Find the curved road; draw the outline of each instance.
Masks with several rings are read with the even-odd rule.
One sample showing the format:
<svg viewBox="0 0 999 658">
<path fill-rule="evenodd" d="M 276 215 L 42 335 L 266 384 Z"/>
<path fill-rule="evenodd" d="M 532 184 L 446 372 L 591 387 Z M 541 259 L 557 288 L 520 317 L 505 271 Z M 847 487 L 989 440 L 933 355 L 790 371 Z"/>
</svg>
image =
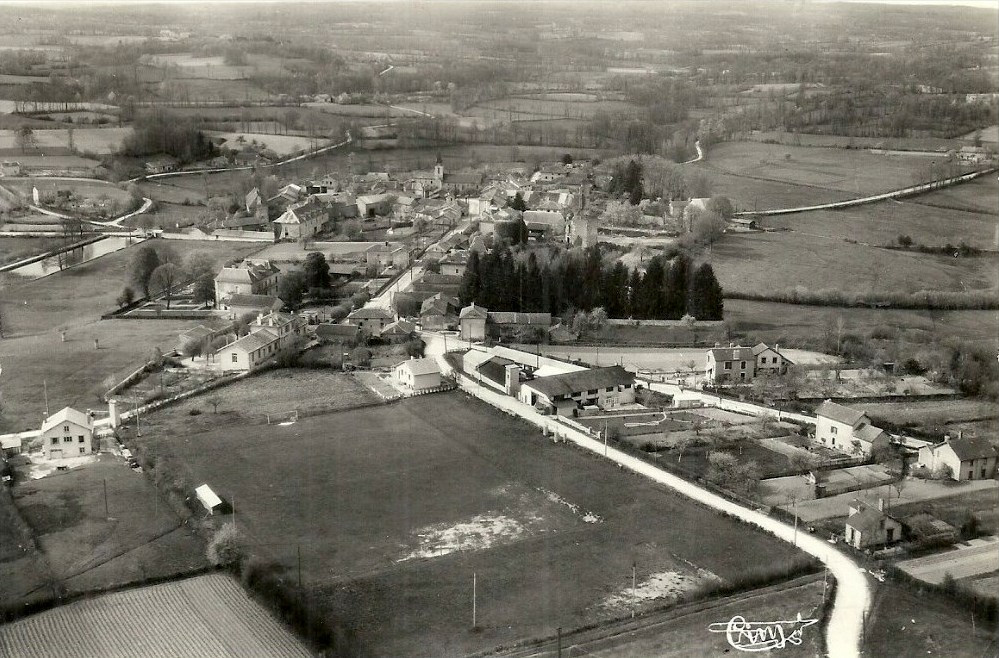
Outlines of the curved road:
<svg viewBox="0 0 999 658">
<path fill-rule="evenodd" d="M 806 532 L 798 532 L 791 526 L 758 511 L 744 507 L 632 456 L 560 425 L 559 432 L 581 447 L 612 460 L 621 466 L 670 488 L 684 496 L 761 528 L 790 543 L 823 562 L 836 579 L 837 587 L 832 609 L 826 630 L 827 655 L 831 658 L 858 658 L 861 654 L 861 643 L 866 615 L 871 606 L 872 594 L 870 583 L 864 571 L 846 554 L 824 540 Z M 540 427 L 553 425 L 549 418 L 540 414 L 533 408 L 514 399 L 466 380 L 461 387 L 496 407 L 519 416 Z M 471 346 L 456 337 L 447 339 L 436 333 L 422 331 L 421 336 L 426 342 L 427 356 L 442 357 L 444 350 L 444 340 L 450 342 L 449 349 Z"/>
</svg>

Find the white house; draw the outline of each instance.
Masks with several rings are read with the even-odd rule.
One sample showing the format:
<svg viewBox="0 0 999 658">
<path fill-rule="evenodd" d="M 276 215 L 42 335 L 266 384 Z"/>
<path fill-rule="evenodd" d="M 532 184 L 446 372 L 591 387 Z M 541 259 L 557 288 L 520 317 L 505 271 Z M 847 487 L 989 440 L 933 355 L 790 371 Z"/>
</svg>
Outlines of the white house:
<svg viewBox="0 0 999 658">
<path fill-rule="evenodd" d="M 249 334 L 223 347 L 216 352 L 216 361 L 223 372 L 238 371 L 251 371 L 285 347 L 293 343 L 294 339 L 304 334 L 304 323 L 300 318 L 274 312 L 265 315 L 261 314 L 249 327 Z"/>
<path fill-rule="evenodd" d="M 294 240 L 311 237 L 319 233 L 328 220 L 328 207 L 313 197 L 310 197 L 306 200 L 290 207 L 272 223 L 275 225 L 275 234 L 278 239 L 290 239 Z"/>
<path fill-rule="evenodd" d="M 395 315 L 389 310 L 379 307 L 362 307 L 351 312 L 346 319 L 346 323 L 358 326 L 373 335 L 378 336 L 384 327 L 391 323 L 395 320 Z"/>
<path fill-rule="evenodd" d="M 868 454 L 875 448 L 888 443 L 888 437 L 886 433 L 872 425 L 871 420 L 864 412 L 841 405 L 826 399 L 816 410 L 816 426 L 815 441 L 845 452 Z"/>
<path fill-rule="evenodd" d="M 473 302 L 470 306 L 462 308 L 459 315 L 459 322 L 462 341 L 479 341 L 484 340 L 486 331 L 486 323 L 488 316 L 488 310 L 482 307 L 476 306 Z"/>
<path fill-rule="evenodd" d="M 793 365 L 792 361 L 779 352 L 779 345 L 776 345 L 772 348 L 762 342 L 751 348 L 755 359 L 755 371 L 754 376 L 763 375 L 781 375 L 786 373 L 789 366 Z"/>
<path fill-rule="evenodd" d="M 268 261 L 244 261 L 235 265 L 222 267 L 215 277 L 216 306 L 222 307 L 231 295 L 274 295 L 277 290 L 279 269 Z"/>
<path fill-rule="evenodd" d="M 92 454 L 93 450 L 93 419 L 83 413 L 66 406 L 61 410 L 50 416 L 43 422 L 40 433 L 43 453 L 47 459 L 57 459 Z"/>
<path fill-rule="evenodd" d="M 431 358 L 412 358 L 397 365 L 394 372 L 396 381 L 414 391 L 420 391 L 441 386 L 441 373 L 436 361 Z"/>
<path fill-rule="evenodd" d="M 889 544 L 902 539 L 902 524 L 896 519 L 884 512 L 884 499 L 879 499 L 877 508 L 871 507 L 860 501 L 855 500 L 849 507 L 849 515 L 845 522 L 844 533 L 847 544 L 859 549 Z"/>
<path fill-rule="evenodd" d="M 918 458 L 919 464 L 931 470 L 944 466 L 950 469 L 951 477 L 956 480 L 992 479 L 996 477 L 999 458 L 996 447 L 987 439 L 980 437 L 969 437 L 953 439 L 947 438 L 941 443 L 920 448 Z"/>
<path fill-rule="evenodd" d="M 580 407 L 594 405 L 602 407 L 610 407 L 622 404 L 629 404 L 635 401 L 635 376 L 619 366 L 594 368 L 537 378 L 523 382 L 519 387 L 519 393 L 513 392 L 522 402 L 532 405 L 541 405 L 563 415 L 571 415 L 574 410 Z"/>
<path fill-rule="evenodd" d="M 755 374 L 756 359 L 753 352 L 753 348 L 733 346 L 726 348 L 712 348 L 707 351 L 706 380 L 713 383 L 743 383 L 752 380 Z"/>
</svg>

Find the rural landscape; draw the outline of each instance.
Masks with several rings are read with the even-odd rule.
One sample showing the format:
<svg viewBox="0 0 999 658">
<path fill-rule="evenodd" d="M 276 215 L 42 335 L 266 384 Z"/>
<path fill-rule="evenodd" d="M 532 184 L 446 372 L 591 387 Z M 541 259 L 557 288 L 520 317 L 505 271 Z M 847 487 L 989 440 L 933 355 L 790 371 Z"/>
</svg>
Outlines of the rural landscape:
<svg viewBox="0 0 999 658">
<path fill-rule="evenodd" d="M 999 11 L 987 2 L 808 2 L 779 0 L 364 2 L 0 3 L 0 656 L 221 656 L 714 657 L 743 651 L 807 657 L 999 656 Z"/>
</svg>

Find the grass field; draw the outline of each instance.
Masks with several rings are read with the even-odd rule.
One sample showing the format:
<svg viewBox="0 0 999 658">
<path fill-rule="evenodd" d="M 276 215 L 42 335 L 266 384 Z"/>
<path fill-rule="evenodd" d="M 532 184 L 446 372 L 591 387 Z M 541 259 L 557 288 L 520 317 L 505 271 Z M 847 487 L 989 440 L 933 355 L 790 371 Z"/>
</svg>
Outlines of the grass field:
<svg viewBox="0 0 999 658">
<path fill-rule="evenodd" d="M 0 237 L 0 265 L 4 265 L 37 255 L 41 254 L 65 244 L 65 240 L 61 238 L 17 237 Z"/>
<path fill-rule="evenodd" d="M 79 601 L 0 627 L 0 645 L 5 647 L 4 655 L 13 658 L 25 658 L 42 655 L 52 658 L 75 658 L 79 656 L 142 656 L 150 658 L 181 656 L 212 656 L 220 658 L 242 658 L 246 656 L 267 656 L 275 658 L 308 658 L 312 653 L 258 603 L 251 599 L 232 577 L 222 574 L 209 574 L 188 579 L 118 592 Z"/>
<path fill-rule="evenodd" d="M 59 190 L 69 190 L 78 197 L 96 200 L 105 197 L 112 201 L 123 205 L 129 203 L 130 198 L 127 192 L 115 185 L 99 181 L 89 182 L 74 180 L 47 180 L 43 178 L 9 180 L 4 183 L 6 187 L 15 191 L 27 201 L 32 199 L 32 187 L 36 187 L 42 197 L 49 194 L 55 195 Z"/>
<path fill-rule="evenodd" d="M 556 118 L 579 119 L 587 119 L 599 112 L 605 112 L 620 117 L 635 115 L 639 109 L 632 104 L 622 101 L 588 99 L 579 101 L 573 96 L 573 100 L 567 99 L 513 97 L 487 101 L 466 110 L 464 114 L 482 116 L 503 121 L 512 120 L 549 119 Z"/>
<path fill-rule="evenodd" d="M 35 480 L 24 480 L 16 485 L 13 492 L 15 502 L 47 559 L 50 577 L 71 592 L 85 591 L 196 570 L 207 566 L 202 542 L 185 526 L 146 477 L 129 469 L 122 458 L 107 454 L 100 456 L 97 462 Z M 107 515 L 104 503 L 105 486 L 107 494 Z"/>
<path fill-rule="evenodd" d="M 62 272 L 36 280 L 24 281 L 13 275 L 0 273 L 0 301 L 3 305 L 5 339 L 0 342 L 0 360 L 3 364 L 5 382 L 16 376 L 18 386 L 4 386 L 5 411 L 18 428 L 36 428 L 43 412 L 45 388 L 52 406 L 72 405 L 81 408 L 103 405 L 97 399 L 103 379 L 113 374 L 123 376 L 147 359 L 155 347 L 166 350 L 175 345 L 179 333 L 195 325 L 197 321 L 151 320 L 100 320 L 100 315 L 115 308 L 115 300 L 126 283 L 128 263 L 137 249 L 133 246 Z M 220 262 L 256 252 L 260 246 L 249 243 L 186 242 L 172 246 L 184 253 L 205 252 Z M 59 329 L 67 330 L 67 342 L 60 341 Z M 94 338 L 99 340 L 101 349 L 94 350 Z"/>
<path fill-rule="evenodd" d="M 330 144 L 329 140 L 322 138 L 314 140 L 308 137 L 299 136 L 233 132 L 205 131 L 209 135 L 216 137 L 222 137 L 228 140 L 226 144 L 234 148 L 239 148 L 240 144 L 237 140 L 242 136 L 247 144 L 254 140 L 259 144 L 263 144 L 269 149 L 274 151 L 279 155 L 287 155 L 298 151 L 307 150 L 317 145 L 321 147 Z"/>
<path fill-rule="evenodd" d="M 916 292 L 922 290 L 970 291 L 995 289 L 999 284 L 999 270 L 995 256 L 966 258 L 883 249 L 847 242 L 841 237 L 826 237 L 795 229 L 787 232 L 731 234 L 712 246 L 708 259 L 725 291 L 764 294 L 801 287 L 813 292 L 821 290 L 844 290 L 860 293 Z"/>
<path fill-rule="evenodd" d="M 131 217 L 123 221 L 123 225 L 135 227 L 166 228 L 183 228 L 197 224 L 203 217 L 206 211 L 203 206 L 181 204 L 162 202 L 157 202 L 151 211 Z"/>
<path fill-rule="evenodd" d="M 859 403 L 852 405 L 878 418 L 899 426 L 921 427 L 942 429 L 948 424 L 987 419 L 999 418 L 999 411 L 994 403 L 972 399 L 962 400 L 937 400 L 873 403 Z"/>
<path fill-rule="evenodd" d="M 131 131 L 131 127 L 106 127 L 102 128 L 74 128 L 73 137 L 74 147 L 81 152 L 90 152 L 100 154 L 110 153 L 118 149 L 122 141 Z M 69 137 L 68 130 L 63 128 L 52 128 L 50 129 L 35 129 L 34 134 L 38 148 L 53 147 L 69 147 Z M 1 130 L 0 135 L 0 148 L 13 148 L 17 146 L 13 130 Z"/>
<path fill-rule="evenodd" d="M 181 438 L 171 431 L 145 431 L 142 440 L 150 451 L 174 456 L 189 467 L 193 480 L 208 482 L 223 498 L 235 498 L 241 526 L 254 550 L 286 569 L 294 567 L 300 549 L 303 578 L 317 604 L 356 630 L 361 649 L 371 655 L 458 655 L 512 641 L 627 613 L 635 606 L 662 604 L 698 583 L 738 578 L 748 564 L 745 556 L 767 555 L 766 564 L 780 565 L 794 556 L 792 547 L 714 514 L 571 448 L 550 444 L 520 422 L 455 392 L 306 419 L 288 427 L 235 425 Z M 470 591 L 473 571 L 478 576 L 478 633 L 470 633 Z M 639 591 L 630 592 L 633 562 L 637 567 Z"/>
<path fill-rule="evenodd" d="M 185 201 L 198 202 L 204 202 L 206 198 L 203 184 L 200 190 L 195 186 L 189 187 L 182 187 L 175 185 L 173 180 L 168 178 L 156 181 L 144 181 L 138 184 L 143 195 L 156 201 L 182 205 Z"/>
</svg>

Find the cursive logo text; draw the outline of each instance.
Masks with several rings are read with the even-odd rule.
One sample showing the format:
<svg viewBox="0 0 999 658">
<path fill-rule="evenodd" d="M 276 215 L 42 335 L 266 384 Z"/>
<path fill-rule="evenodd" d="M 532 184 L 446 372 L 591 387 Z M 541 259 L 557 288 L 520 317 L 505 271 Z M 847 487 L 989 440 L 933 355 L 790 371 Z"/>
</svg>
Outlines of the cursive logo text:
<svg viewBox="0 0 999 658">
<path fill-rule="evenodd" d="M 788 644 L 797 646 L 802 644 L 803 629 L 817 623 L 818 619 L 802 619 L 799 612 L 795 620 L 764 622 L 747 621 L 743 616 L 734 616 L 727 622 L 711 623 L 708 628 L 710 632 L 725 633 L 729 644 L 740 651 L 758 652 L 784 648 Z"/>
</svg>

